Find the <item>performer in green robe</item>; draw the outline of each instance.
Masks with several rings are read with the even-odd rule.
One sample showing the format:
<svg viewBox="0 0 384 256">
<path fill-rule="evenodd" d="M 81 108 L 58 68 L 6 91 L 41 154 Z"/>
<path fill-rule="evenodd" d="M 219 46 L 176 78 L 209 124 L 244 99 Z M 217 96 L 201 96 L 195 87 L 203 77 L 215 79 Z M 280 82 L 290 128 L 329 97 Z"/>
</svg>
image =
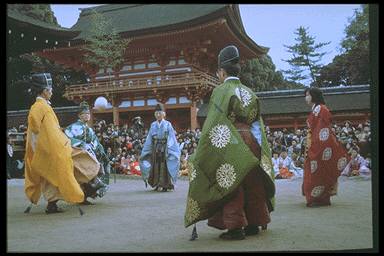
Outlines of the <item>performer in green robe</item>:
<svg viewBox="0 0 384 256">
<path fill-rule="evenodd" d="M 265 229 L 270 220 L 270 213 L 274 207 L 274 198 L 275 192 L 273 167 L 271 161 L 271 151 L 268 144 L 260 111 L 259 100 L 251 89 L 241 84 L 238 75 L 240 70 L 238 49 L 233 45 L 223 48 L 218 57 L 218 70 L 217 74 L 222 84 L 214 89 L 211 96 L 207 115 L 196 152 L 188 158 L 189 183 L 190 181 L 184 222 L 187 227 L 201 220 L 208 219 L 208 225 L 223 230 L 229 230 L 219 236 L 223 239 L 244 239 L 246 235 L 256 235 L 259 231 L 259 225 Z"/>
<path fill-rule="evenodd" d="M 98 176 L 93 179 L 90 183 L 85 184 L 81 185 L 85 193 L 85 198 L 83 204 L 93 204 L 85 199 L 86 197 L 90 197 L 95 198 L 96 196 L 103 197 L 108 188 L 107 184 L 109 184 L 109 177 L 110 169 L 109 160 L 105 152 L 103 147 L 99 141 L 95 133 L 92 128 L 88 126 L 87 122 L 89 121 L 90 117 L 90 112 L 88 104 L 86 102 L 82 102 L 79 107 L 78 116 L 79 116 L 79 120 L 72 124 L 68 126 L 65 130 L 65 134 L 70 138 L 72 147 L 77 147 L 86 150 L 94 156 L 100 163 L 100 170 Z"/>
</svg>

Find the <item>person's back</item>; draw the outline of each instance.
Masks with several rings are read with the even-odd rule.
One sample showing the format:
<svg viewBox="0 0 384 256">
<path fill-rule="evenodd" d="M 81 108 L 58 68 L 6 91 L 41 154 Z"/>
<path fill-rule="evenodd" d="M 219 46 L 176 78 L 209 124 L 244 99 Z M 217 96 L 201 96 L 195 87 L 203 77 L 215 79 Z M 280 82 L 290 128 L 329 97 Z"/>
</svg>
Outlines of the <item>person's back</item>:
<svg viewBox="0 0 384 256">
<path fill-rule="evenodd" d="M 208 219 L 208 225 L 218 229 L 227 229 L 228 231 L 219 235 L 221 239 L 238 240 L 244 239 L 246 235 L 256 235 L 259 231 L 259 226 L 265 227 L 270 221 L 269 212 L 273 210 L 273 199 L 275 188 L 273 182 L 273 174 L 270 149 L 265 134 L 263 121 L 260 115 L 260 109 L 259 100 L 254 92 L 249 88 L 243 85 L 238 77 L 241 69 L 239 62 L 239 52 L 235 46 L 229 46 L 221 50 L 218 59 L 219 64 L 217 74 L 221 84 L 214 89 L 211 95 L 207 116 L 196 151 L 188 160 L 188 169 L 190 181 L 185 220 L 186 227 L 200 220 Z M 208 204 L 206 198 L 210 199 Z"/>
</svg>

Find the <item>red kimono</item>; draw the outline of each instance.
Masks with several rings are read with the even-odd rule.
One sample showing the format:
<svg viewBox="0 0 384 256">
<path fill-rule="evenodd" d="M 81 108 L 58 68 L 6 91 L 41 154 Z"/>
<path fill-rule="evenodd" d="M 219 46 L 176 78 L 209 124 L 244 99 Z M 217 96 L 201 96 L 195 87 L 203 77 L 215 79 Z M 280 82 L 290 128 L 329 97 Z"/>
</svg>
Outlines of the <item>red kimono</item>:
<svg viewBox="0 0 384 256">
<path fill-rule="evenodd" d="M 308 132 L 307 139 L 307 148 L 304 166 L 304 174 L 302 190 L 303 194 L 306 198 L 307 206 L 320 205 L 330 205 L 330 196 L 336 195 L 337 191 L 337 181 L 340 174 L 350 160 L 344 147 L 338 141 L 331 129 L 331 122 L 332 116 L 328 109 L 325 105 L 320 104 L 314 107 L 313 111 L 309 115 L 307 119 Z"/>
<path fill-rule="evenodd" d="M 135 161 L 131 163 L 130 166 L 130 170 L 131 174 L 136 175 L 137 175 L 141 176 L 141 172 L 139 162 L 137 161 Z"/>
</svg>

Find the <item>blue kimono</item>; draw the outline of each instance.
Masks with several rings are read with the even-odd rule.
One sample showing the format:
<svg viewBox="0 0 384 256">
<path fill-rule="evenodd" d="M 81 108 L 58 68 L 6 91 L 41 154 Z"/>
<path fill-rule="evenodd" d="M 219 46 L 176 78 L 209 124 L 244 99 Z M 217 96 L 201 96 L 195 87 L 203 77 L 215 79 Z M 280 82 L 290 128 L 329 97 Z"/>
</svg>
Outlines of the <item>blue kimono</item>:
<svg viewBox="0 0 384 256">
<path fill-rule="evenodd" d="M 161 182 L 161 174 L 155 173 L 166 169 L 169 176 L 170 176 L 172 183 L 175 183 L 177 179 L 177 174 L 179 170 L 181 152 L 176 139 L 175 132 L 170 122 L 164 119 L 159 123 L 158 121 L 154 121 L 151 125 L 145 142 L 142 151 L 140 158 L 140 167 L 144 181 L 148 181 L 153 188 L 159 186 L 165 188 L 166 185 Z M 160 176 L 160 182 L 156 176 L 152 185 L 151 180 L 154 175 Z M 171 185 L 172 189 L 173 185 Z"/>
<path fill-rule="evenodd" d="M 72 147 L 76 147 L 84 149 L 95 156 L 97 160 L 101 163 L 105 174 L 100 177 L 105 184 L 109 184 L 109 177 L 110 169 L 109 160 L 105 152 L 103 147 L 99 141 L 95 133 L 92 128 L 91 128 L 85 123 L 79 120 L 74 123 L 70 125 L 65 129 L 65 134 L 70 138 Z M 103 196 L 107 189 L 101 189 L 99 192 L 100 197 Z"/>
</svg>

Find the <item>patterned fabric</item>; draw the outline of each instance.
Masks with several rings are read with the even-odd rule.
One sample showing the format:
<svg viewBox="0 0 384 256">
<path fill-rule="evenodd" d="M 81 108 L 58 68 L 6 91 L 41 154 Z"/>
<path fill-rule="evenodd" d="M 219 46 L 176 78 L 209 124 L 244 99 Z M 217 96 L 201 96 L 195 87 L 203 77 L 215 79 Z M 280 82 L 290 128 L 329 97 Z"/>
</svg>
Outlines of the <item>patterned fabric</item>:
<svg viewBox="0 0 384 256">
<path fill-rule="evenodd" d="M 85 123 L 79 120 L 74 123 L 70 125 L 65 129 L 65 133 L 71 141 L 71 146 L 81 148 L 86 150 L 95 156 L 99 162 L 103 165 L 105 174 L 100 178 L 104 183 L 109 184 L 109 176 L 110 172 L 109 159 L 105 152 L 103 147 L 92 128 L 91 128 Z"/>
<path fill-rule="evenodd" d="M 230 79 L 221 85 L 213 90 L 208 109 L 208 114 L 204 124 L 198 146 L 195 152 L 188 158 L 189 180 L 190 181 L 184 222 L 185 228 L 201 220 L 207 219 L 214 215 L 227 196 L 237 189 L 247 174 L 258 166 L 262 167 L 268 180 L 265 185 L 267 197 L 273 208 L 275 188 L 273 180 L 274 178 L 274 173 L 271 160 L 271 153 L 264 130 L 264 124 L 258 113 L 255 113 L 255 108 L 259 113 L 259 100 L 252 90 L 241 84 L 239 80 Z M 244 142 L 240 134 L 232 123 L 236 119 L 241 119 L 243 123 L 248 123 L 250 129 L 253 122 L 257 121 L 259 129 L 258 136 L 261 141 L 261 159 L 258 159 Z"/>
<path fill-rule="evenodd" d="M 328 109 L 325 105 L 317 105 L 314 109 L 308 116 L 307 121 L 309 131 L 307 141 L 306 159 L 304 165 L 303 194 L 306 196 L 307 204 L 325 202 L 329 202 L 329 198 L 337 193 L 337 181 L 343 166 L 345 167 L 348 158 L 347 153 L 343 146 L 337 141 L 335 134 L 332 133 L 331 126 L 332 116 Z"/>
</svg>

